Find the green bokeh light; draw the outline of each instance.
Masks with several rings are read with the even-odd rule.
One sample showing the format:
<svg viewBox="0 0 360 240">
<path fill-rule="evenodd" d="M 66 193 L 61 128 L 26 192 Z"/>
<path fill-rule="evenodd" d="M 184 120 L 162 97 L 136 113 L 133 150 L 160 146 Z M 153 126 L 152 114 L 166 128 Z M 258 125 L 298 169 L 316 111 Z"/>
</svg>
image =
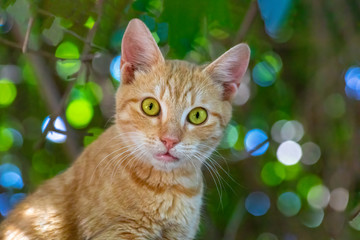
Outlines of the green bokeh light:
<svg viewBox="0 0 360 240">
<path fill-rule="evenodd" d="M 93 108 L 90 102 L 86 99 L 80 98 L 81 99 L 77 99 L 70 102 L 66 110 L 66 117 L 69 124 L 75 128 L 85 128 L 90 122 L 93 117 L 94 111 L 93 113 Z"/>
<path fill-rule="evenodd" d="M 314 175 L 308 175 L 300 179 L 297 185 L 297 190 L 300 195 L 304 198 L 307 198 L 308 193 L 310 189 L 314 186 L 318 185 L 322 183 L 322 181 L 318 176 Z"/>
<path fill-rule="evenodd" d="M 103 92 L 101 86 L 100 86 L 94 82 L 89 82 L 85 84 L 84 90 L 87 100 L 88 98 L 92 105 L 97 105 L 102 101 L 103 97 Z"/>
<path fill-rule="evenodd" d="M 9 150 L 12 146 L 14 141 L 13 136 L 10 130 L 6 128 L 2 127 L 0 127 L 0 152 L 5 152 Z"/>
<path fill-rule="evenodd" d="M 285 178 L 285 168 L 281 163 L 277 162 L 269 162 L 265 164 L 261 172 L 261 177 L 264 183 L 270 186 L 275 186 L 280 184 Z"/>
<path fill-rule="evenodd" d="M 288 166 L 285 166 L 285 180 L 293 180 L 297 178 L 300 173 L 301 173 L 302 169 L 301 165 L 298 162 L 297 164 Z"/>
<path fill-rule="evenodd" d="M 67 80 L 71 80 L 68 78 L 80 70 L 81 65 L 81 61 L 79 60 L 59 60 L 57 61 L 56 62 L 56 70 L 58 74 L 62 79 Z"/>
<path fill-rule="evenodd" d="M 236 130 L 237 128 L 238 133 L 238 137 L 237 141 L 234 145 L 233 148 L 238 151 L 241 151 L 245 149 L 244 142 L 244 140 L 247 130 L 244 126 L 240 125 L 237 125 Z"/>
<path fill-rule="evenodd" d="M 286 216 L 291 217 L 289 216 L 294 216 L 300 211 L 301 207 L 301 201 L 297 194 L 292 192 L 284 192 L 286 193 L 282 193 L 278 198 L 277 202 L 277 206 L 280 212 L 284 214 Z"/>
<path fill-rule="evenodd" d="M 89 82 L 84 85 L 80 85 L 73 87 L 70 93 L 70 99 L 72 100 L 81 99 L 85 99 L 91 103 L 93 105 L 97 105 L 102 101 L 103 97 L 103 92 L 101 86 L 100 86 L 94 82 Z"/>
<path fill-rule="evenodd" d="M 276 73 L 280 71 L 282 67 L 282 62 L 281 57 L 276 53 L 271 51 L 269 52 L 268 52 L 263 55 L 263 59 L 273 68 Z"/>
<path fill-rule="evenodd" d="M 2 107 L 10 105 L 14 100 L 17 94 L 17 91 L 15 85 L 10 81 L 6 79 L 1 79 L 0 82 L 0 107 Z"/>
<path fill-rule="evenodd" d="M 324 211 L 321 209 L 308 209 L 307 211 L 303 212 L 300 216 L 302 224 L 310 228 L 314 228 L 319 227 L 323 220 L 324 216 Z"/>
<path fill-rule="evenodd" d="M 80 55 L 78 47 L 73 43 L 68 41 L 64 41 L 66 42 L 62 42 L 57 48 L 55 53 L 55 57 L 65 59 L 79 59 Z"/>
<path fill-rule="evenodd" d="M 225 130 L 225 132 L 222 140 L 220 144 L 220 147 L 223 148 L 230 148 L 234 146 L 238 140 L 239 135 L 238 132 L 237 127 L 234 125 L 236 124 L 229 124 Z"/>
</svg>

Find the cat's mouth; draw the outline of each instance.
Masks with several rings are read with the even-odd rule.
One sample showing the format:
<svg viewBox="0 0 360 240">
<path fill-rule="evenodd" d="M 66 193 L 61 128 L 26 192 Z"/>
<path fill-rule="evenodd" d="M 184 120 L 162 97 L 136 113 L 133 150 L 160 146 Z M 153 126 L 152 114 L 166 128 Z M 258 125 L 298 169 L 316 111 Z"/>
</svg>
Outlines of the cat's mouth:
<svg viewBox="0 0 360 240">
<path fill-rule="evenodd" d="M 178 158 L 172 155 L 168 152 L 165 153 L 161 154 L 157 154 L 156 153 L 155 158 L 158 160 L 162 162 L 175 162 L 179 160 Z"/>
</svg>

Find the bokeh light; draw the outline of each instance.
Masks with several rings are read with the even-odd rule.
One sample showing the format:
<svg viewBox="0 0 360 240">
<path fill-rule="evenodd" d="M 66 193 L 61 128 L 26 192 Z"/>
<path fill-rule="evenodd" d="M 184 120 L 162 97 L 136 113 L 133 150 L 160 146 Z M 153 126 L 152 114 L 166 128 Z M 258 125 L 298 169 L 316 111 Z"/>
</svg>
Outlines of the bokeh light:
<svg viewBox="0 0 360 240">
<path fill-rule="evenodd" d="M 255 83 L 260 86 L 262 87 L 266 87 L 270 86 L 275 82 L 277 75 L 273 68 L 272 69 L 271 65 L 264 61 L 257 63 L 253 69 L 252 73 L 252 77 Z"/>
<path fill-rule="evenodd" d="M 345 75 L 345 85 L 346 83 L 345 89 L 346 95 L 350 98 L 357 99 L 355 100 L 360 100 L 360 67 L 356 66 L 353 66 L 348 69 Z"/>
<path fill-rule="evenodd" d="M 11 128 L 9 128 L 10 132 L 12 133 L 13 141 L 13 146 L 19 148 L 21 148 L 23 144 L 23 139 L 22 135 L 18 130 Z"/>
<path fill-rule="evenodd" d="M 250 80 L 250 74 L 248 70 L 242 79 L 242 80 L 237 92 L 232 101 L 234 105 L 236 105 L 240 106 L 245 104 L 249 99 L 251 94 L 250 92 L 250 88 L 249 84 Z"/>
<path fill-rule="evenodd" d="M 239 135 L 238 132 L 236 125 L 235 124 L 237 123 L 231 123 L 226 127 L 225 132 L 223 138 L 220 145 L 221 148 L 230 148 L 234 147 L 234 146 L 238 140 Z"/>
<path fill-rule="evenodd" d="M 67 137 L 65 134 L 53 131 L 49 131 L 46 136 L 46 139 L 56 143 L 61 143 L 65 142 Z M 55 120 L 53 124 L 53 128 L 60 131 L 65 132 L 67 131 L 66 126 L 63 120 L 59 115 Z M 42 124 L 42 132 L 44 132 L 50 122 L 50 116 L 47 116 L 44 120 Z"/>
<path fill-rule="evenodd" d="M 7 193 L 1 193 L 0 196 L 0 212 L 2 216 L 6 217 L 12 208 L 10 202 L 10 195 Z"/>
<path fill-rule="evenodd" d="M 107 76 L 109 73 L 110 65 L 112 61 L 112 57 L 107 53 L 103 52 L 96 52 L 92 60 L 92 67 L 96 73 L 100 75 L 101 76 Z"/>
<path fill-rule="evenodd" d="M 14 142 L 14 138 L 12 133 L 10 129 L 4 127 L 0 127 L 0 152 L 5 152 L 9 150 L 12 146 Z"/>
<path fill-rule="evenodd" d="M 0 79 L 7 79 L 16 84 L 18 84 L 22 82 L 22 74 L 20 66 L 9 64 L 7 65 L 0 65 Z"/>
<path fill-rule="evenodd" d="M 297 164 L 284 166 L 285 168 L 285 180 L 289 181 L 297 179 L 302 170 L 302 168 L 300 164 L 298 162 Z"/>
<path fill-rule="evenodd" d="M 332 189 L 330 196 L 330 201 L 329 203 L 330 207 L 336 211 L 341 212 L 345 210 L 348 204 L 349 198 L 349 192 L 347 189 L 339 187 L 341 188 Z"/>
<path fill-rule="evenodd" d="M 26 195 L 25 193 L 16 193 L 11 196 L 9 202 L 10 200 L 10 204 L 12 207 L 16 205 L 24 199 L 25 199 Z"/>
<path fill-rule="evenodd" d="M 292 5 L 292 0 L 258 0 L 258 4 L 260 11 L 262 17 L 264 21 L 267 34 L 273 38 L 278 39 L 284 36 L 284 27 Z"/>
<path fill-rule="evenodd" d="M 302 214 L 300 215 L 301 223 L 310 228 L 315 228 L 320 226 L 324 218 L 324 211 L 321 209 L 309 209 L 306 211 L 302 212 Z"/>
<path fill-rule="evenodd" d="M 0 165 L 0 185 L 4 187 L 5 188 L 13 188 L 20 189 L 24 186 L 21 174 L 21 172 L 18 167 L 13 164 L 7 163 Z"/>
<path fill-rule="evenodd" d="M 282 61 L 280 56 L 274 52 L 271 51 L 264 54 L 261 59 L 263 60 L 258 63 L 257 63 L 253 69 L 252 74 L 253 79 L 256 84 L 262 87 L 267 87 L 272 85 L 275 81 L 282 67 Z"/>
<path fill-rule="evenodd" d="M 70 102 L 66 109 L 66 118 L 70 125 L 76 128 L 81 129 L 79 128 L 84 128 L 89 124 L 93 117 L 94 112 L 91 104 L 88 100 L 83 98 L 79 98 L 74 100 Z"/>
<path fill-rule="evenodd" d="M 110 71 L 111 75 L 116 81 L 120 82 L 121 80 L 121 71 L 120 67 L 121 63 L 121 55 L 117 55 L 119 56 L 114 57 L 112 61 L 111 62 L 110 67 Z"/>
<path fill-rule="evenodd" d="M 293 165 L 299 162 L 302 156 L 302 152 L 301 148 L 299 144 L 293 141 L 288 141 L 281 143 L 277 150 L 277 152 L 276 154 L 279 161 L 285 165 Z"/>
<path fill-rule="evenodd" d="M 322 180 L 316 175 L 306 175 L 298 181 L 297 188 L 298 193 L 304 198 L 307 198 L 308 194 L 308 193 L 313 186 L 320 185 L 322 184 Z"/>
<path fill-rule="evenodd" d="M 78 47 L 73 43 L 68 41 L 64 41 L 66 42 L 62 42 L 57 48 L 55 53 L 55 57 L 63 59 L 79 59 L 80 55 Z"/>
<path fill-rule="evenodd" d="M 328 204 L 330 200 L 330 194 L 329 190 L 326 186 L 322 185 L 316 185 L 311 188 L 308 193 L 307 198 L 309 205 L 313 207 L 313 208 L 320 209 L 325 208 Z"/>
<path fill-rule="evenodd" d="M 273 140 L 279 143 L 281 143 L 285 140 L 282 139 L 281 132 L 282 127 L 284 126 L 287 121 L 288 120 L 280 120 L 276 122 L 275 122 L 272 127 L 271 130 L 271 136 Z"/>
<path fill-rule="evenodd" d="M 56 63 L 56 70 L 59 76 L 64 80 L 72 80 L 76 78 L 71 79 L 71 76 L 78 72 L 80 70 L 81 66 L 81 61 L 79 60 L 57 60 Z"/>
<path fill-rule="evenodd" d="M 261 173 L 261 177 L 263 181 L 266 185 L 273 186 L 279 185 L 285 178 L 285 166 L 278 162 L 267 162 L 262 169 Z"/>
<path fill-rule="evenodd" d="M 13 20 L 8 13 L 5 12 L 0 9 L 0 34 L 3 33 L 7 33 L 12 29 L 14 22 Z"/>
<path fill-rule="evenodd" d="M 286 193 L 282 193 L 278 198 L 277 202 L 277 206 L 280 212 L 284 214 L 286 216 L 291 217 L 289 216 L 294 216 L 300 211 L 301 207 L 301 201 L 299 197 L 296 193 L 292 192 L 284 192 Z"/>
<path fill-rule="evenodd" d="M 303 155 L 301 159 L 301 162 L 306 165 L 312 165 L 316 163 L 320 158 L 321 154 L 321 150 L 319 146 L 314 143 L 310 142 L 307 142 L 301 146 L 302 148 Z"/>
<path fill-rule="evenodd" d="M 1 79 L 0 82 L 0 107 L 4 107 L 9 105 L 15 100 L 17 93 L 17 91 L 15 85 L 10 80 L 6 79 Z"/>
<path fill-rule="evenodd" d="M 259 129 L 253 129 L 249 131 L 248 131 L 245 137 L 245 147 L 247 151 L 252 153 L 250 154 L 253 156 L 258 156 L 264 154 L 267 150 L 269 146 L 268 137 L 265 132 Z"/>
<path fill-rule="evenodd" d="M 10 211 L 12 209 L 21 201 L 26 197 L 26 194 L 24 193 L 17 193 L 13 194 L 6 192 L 0 194 L 0 212 L 2 216 L 6 217 Z"/>
<path fill-rule="evenodd" d="M 302 124 L 299 122 L 294 120 L 292 121 L 287 121 L 282 127 L 280 133 L 281 137 L 283 141 L 290 140 L 296 141 L 297 142 L 302 138 L 304 134 L 304 130 Z"/>
<path fill-rule="evenodd" d="M 247 211 L 251 214 L 255 216 L 261 216 L 265 214 L 266 214 L 270 207 L 270 200 L 268 196 L 265 193 L 261 192 L 253 192 L 248 195 L 245 201 L 245 207 Z"/>
</svg>

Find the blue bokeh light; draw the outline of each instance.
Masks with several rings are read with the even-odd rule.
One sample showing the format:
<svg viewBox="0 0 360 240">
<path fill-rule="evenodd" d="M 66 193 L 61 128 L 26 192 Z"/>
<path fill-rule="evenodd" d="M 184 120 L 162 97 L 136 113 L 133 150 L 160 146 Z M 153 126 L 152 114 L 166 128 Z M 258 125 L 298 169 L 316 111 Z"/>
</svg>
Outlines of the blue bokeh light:
<svg viewBox="0 0 360 240">
<path fill-rule="evenodd" d="M 255 216 L 261 216 L 265 214 L 266 214 L 270 207 L 270 200 L 268 196 L 265 193 L 261 192 L 254 192 L 249 194 L 245 201 L 245 207 L 249 213 Z"/>
<path fill-rule="evenodd" d="M 67 136 L 64 134 L 52 131 L 49 131 L 47 134 L 46 139 L 56 143 L 62 143 L 66 141 Z M 54 128 L 61 131 L 66 132 L 66 126 L 62 118 L 58 116 L 55 120 L 54 123 Z M 50 121 L 50 117 L 48 115 L 44 120 L 42 124 L 42 132 L 44 132 Z"/>
<path fill-rule="evenodd" d="M 21 201 L 26 197 L 26 195 L 25 193 L 21 193 L 11 194 L 6 192 L 0 194 L 0 212 L 2 216 L 6 217 L 10 211 L 12 209 Z"/>
<path fill-rule="evenodd" d="M 277 38 L 280 32 L 284 26 L 286 21 L 286 19 L 289 14 L 292 4 L 292 0 L 258 0 L 258 4 L 263 20 L 264 20 L 266 32 L 273 38 Z"/>
<path fill-rule="evenodd" d="M 346 83 L 345 89 L 346 95 L 350 98 L 357 99 L 355 100 L 360 100 L 360 67 L 357 67 L 353 66 L 348 69 L 345 75 L 345 85 Z"/>
<path fill-rule="evenodd" d="M 10 200 L 10 205 L 13 207 L 17 205 L 18 203 L 24 199 L 25 199 L 26 195 L 25 193 L 17 193 L 15 194 L 14 194 L 10 197 L 9 202 Z"/>
<path fill-rule="evenodd" d="M 0 166 L 0 185 L 6 188 L 14 188 L 19 189 L 23 188 L 24 184 L 22 179 L 21 172 L 18 167 L 14 165 L 9 163 L 5 163 Z"/>
<path fill-rule="evenodd" d="M 266 87 L 270 86 L 275 82 L 277 73 L 275 71 L 266 61 L 262 61 L 262 62 L 257 63 L 253 69 L 252 74 L 253 79 L 255 83 L 262 87 Z"/>
<path fill-rule="evenodd" d="M 14 144 L 13 142 L 14 146 L 15 146 L 19 148 L 21 148 L 23 144 L 23 138 L 20 132 L 15 129 L 11 128 L 8 129 L 11 131 L 11 132 L 13 136 Z"/>
<path fill-rule="evenodd" d="M 10 195 L 7 193 L 1 193 L 0 196 L 0 212 L 2 216 L 6 217 L 11 209 L 12 209 L 12 207 L 10 203 Z"/>
<path fill-rule="evenodd" d="M 114 57 L 112 61 L 111 62 L 110 67 L 110 71 L 111 75 L 116 81 L 120 82 L 121 80 L 121 72 L 120 68 L 121 62 L 121 55 L 117 55 L 119 56 Z"/>
<path fill-rule="evenodd" d="M 258 147 L 259 145 L 263 145 L 260 148 L 250 154 L 253 156 L 258 156 L 264 154 L 267 150 L 269 146 L 269 142 L 263 143 L 268 140 L 268 137 L 265 132 L 259 129 L 253 129 L 249 131 L 248 132 L 245 137 L 245 147 L 248 152 L 252 151 Z"/>
</svg>

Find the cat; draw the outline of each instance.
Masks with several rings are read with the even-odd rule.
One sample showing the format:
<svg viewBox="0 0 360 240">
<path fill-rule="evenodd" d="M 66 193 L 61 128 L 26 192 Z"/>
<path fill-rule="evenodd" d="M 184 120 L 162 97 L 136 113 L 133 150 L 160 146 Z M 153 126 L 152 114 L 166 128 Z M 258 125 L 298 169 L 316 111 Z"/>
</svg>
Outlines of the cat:
<svg viewBox="0 0 360 240">
<path fill-rule="evenodd" d="M 69 169 L 46 182 L 19 204 L 0 225 L 0 237 L 5 240 L 20 239 L 28 240 L 37 239 L 85 239 L 89 240 L 104 239 L 176 239 L 185 240 L 194 238 L 199 225 L 203 191 L 203 183 L 201 167 L 221 140 L 224 129 L 230 120 L 232 111 L 231 100 L 236 93 L 242 78 L 248 67 L 250 52 L 249 46 L 243 43 L 236 45 L 210 64 L 203 66 L 198 66 L 185 61 L 175 60 L 165 60 L 150 32 L 141 20 L 134 19 L 129 22 L 122 41 L 121 72 L 121 84 L 116 94 L 115 124 L 110 127 L 95 141 L 87 147 Z"/>
</svg>

